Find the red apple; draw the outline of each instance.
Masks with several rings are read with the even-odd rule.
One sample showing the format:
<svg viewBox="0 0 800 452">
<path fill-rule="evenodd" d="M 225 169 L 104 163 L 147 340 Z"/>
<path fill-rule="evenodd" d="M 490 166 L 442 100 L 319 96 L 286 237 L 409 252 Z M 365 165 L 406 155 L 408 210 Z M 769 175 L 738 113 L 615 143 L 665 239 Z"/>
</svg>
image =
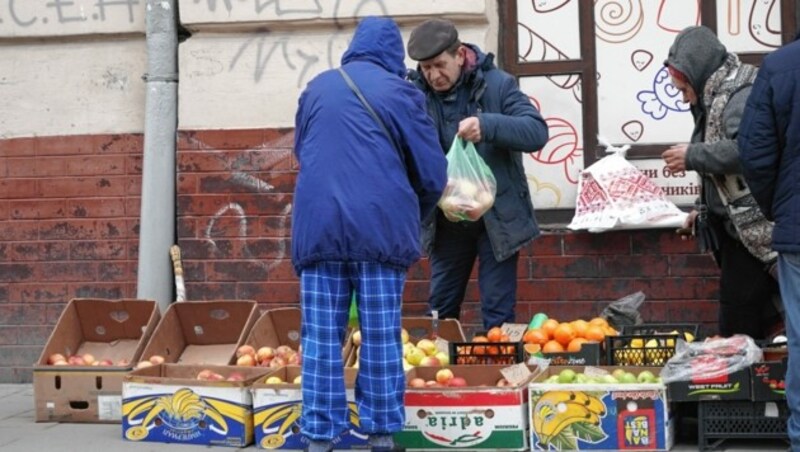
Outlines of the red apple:
<svg viewBox="0 0 800 452">
<path fill-rule="evenodd" d="M 113 366 L 114 364 L 112 360 L 106 358 L 98 362 L 98 365 L 101 366 Z"/>
<path fill-rule="evenodd" d="M 466 387 L 467 383 L 465 379 L 461 377 L 455 377 L 451 378 L 450 380 L 447 384 L 451 387 Z"/>
<path fill-rule="evenodd" d="M 141 362 L 137 363 L 136 368 L 137 369 L 145 368 L 153 366 L 153 363 L 149 361 L 139 361 Z"/>
<path fill-rule="evenodd" d="M 420 361 L 419 366 L 424 367 L 441 367 L 442 365 L 441 361 L 437 358 L 434 356 L 426 356 Z"/>
<path fill-rule="evenodd" d="M 437 371 L 435 377 L 436 381 L 443 385 L 447 385 L 448 383 L 454 376 L 453 372 L 449 368 L 444 368 Z"/>
<path fill-rule="evenodd" d="M 228 376 L 227 380 L 230 381 L 244 381 L 244 375 L 238 372 L 233 372 Z"/>
<path fill-rule="evenodd" d="M 202 369 L 197 375 L 196 379 L 199 380 L 209 380 L 209 377 L 213 372 L 207 369 Z"/>
<path fill-rule="evenodd" d="M 271 360 L 269 364 L 270 369 L 271 368 L 277 368 L 282 367 L 286 365 L 286 362 L 284 358 L 280 356 L 277 356 Z"/>
<path fill-rule="evenodd" d="M 156 365 L 161 364 L 165 362 L 165 358 L 163 356 L 159 355 L 152 355 L 149 359 L 150 362 L 154 365 Z"/>
<path fill-rule="evenodd" d="M 126 367 L 130 365 L 130 361 L 128 359 L 124 359 L 124 358 L 118 361 L 116 365 L 122 367 Z"/>
<path fill-rule="evenodd" d="M 255 356 L 251 354 L 242 354 L 244 355 L 239 356 L 236 362 L 237 367 L 238 366 L 245 366 L 252 367 L 256 365 Z"/>
<path fill-rule="evenodd" d="M 85 364 L 86 365 L 93 365 L 96 361 L 95 357 L 91 354 L 90 353 L 86 353 L 82 355 L 82 357 Z"/>
<path fill-rule="evenodd" d="M 499 387 L 505 387 L 510 386 L 509 382 L 504 378 L 500 378 L 496 383 L 496 386 Z"/>
<path fill-rule="evenodd" d="M 248 345 L 242 345 L 237 349 L 236 353 L 236 357 L 238 358 L 244 355 L 250 355 L 254 356 L 256 355 L 256 351 L 255 350 L 252 346 Z"/>
<path fill-rule="evenodd" d="M 292 353 L 287 360 L 287 364 L 290 365 L 300 365 L 301 363 L 301 355 L 298 353 Z"/>
<path fill-rule="evenodd" d="M 281 357 L 287 357 L 288 354 L 294 352 L 292 348 L 290 346 L 286 345 L 281 345 L 276 348 L 276 354 Z"/>
<path fill-rule="evenodd" d="M 409 387 L 420 388 L 426 387 L 426 383 L 424 379 L 418 377 L 410 380 L 408 384 Z"/>
<path fill-rule="evenodd" d="M 47 364 L 53 365 L 57 362 L 62 361 L 66 362 L 66 359 L 64 355 L 59 353 L 54 353 L 49 356 L 47 360 Z"/>
<path fill-rule="evenodd" d="M 425 387 L 439 387 L 441 386 L 437 381 L 431 380 L 429 380 L 425 382 Z"/>
<path fill-rule="evenodd" d="M 211 381 L 221 381 L 225 380 L 225 377 L 218 373 L 212 372 L 208 375 L 208 380 Z"/>
<path fill-rule="evenodd" d="M 82 366 L 86 364 L 84 360 L 81 356 L 73 355 L 69 357 L 68 362 L 69 365 L 78 366 Z"/>
<path fill-rule="evenodd" d="M 265 346 L 259 348 L 256 353 L 258 363 L 271 360 L 275 355 L 275 350 L 271 347 Z"/>
</svg>

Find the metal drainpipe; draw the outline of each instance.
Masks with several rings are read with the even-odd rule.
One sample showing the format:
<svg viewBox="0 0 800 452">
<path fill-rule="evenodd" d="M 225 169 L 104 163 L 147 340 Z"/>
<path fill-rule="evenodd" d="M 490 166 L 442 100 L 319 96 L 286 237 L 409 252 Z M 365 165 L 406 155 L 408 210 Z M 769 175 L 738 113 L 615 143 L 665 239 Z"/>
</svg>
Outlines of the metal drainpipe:
<svg viewBox="0 0 800 452">
<path fill-rule="evenodd" d="M 177 61 L 178 41 L 176 0 L 146 0 L 146 34 L 148 70 L 144 77 L 146 84 L 146 100 L 144 142 L 144 155 L 142 181 L 137 292 L 137 298 L 156 300 L 163 314 L 173 299 L 173 277 L 169 249 L 175 242 L 175 186 L 177 115 L 177 88 L 178 76 Z"/>
</svg>

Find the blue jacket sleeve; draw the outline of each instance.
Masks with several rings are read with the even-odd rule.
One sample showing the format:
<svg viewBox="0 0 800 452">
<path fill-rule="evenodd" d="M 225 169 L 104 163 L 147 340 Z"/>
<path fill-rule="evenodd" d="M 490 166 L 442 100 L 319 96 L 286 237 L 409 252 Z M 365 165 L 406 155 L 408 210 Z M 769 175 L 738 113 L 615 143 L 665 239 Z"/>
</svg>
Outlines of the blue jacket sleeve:
<svg viewBox="0 0 800 452">
<path fill-rule="evenodd" d="M 401 131 L 402 139 L 409 179 L 418 197 L 420 205 L 420 219 L 424 220 L 434 209 L 447 183 L 447 163 L 444 153 L 439 145 L 437 131 L 424 106 L 424 95 L 410 84 L 407 84 L 405 95 L 411 105 L 402 112 L 394 112 L 400 115 L 397 119 L 396 127 Z"/>
<path fill-rule="evenodd" d="M 502 103 L 502 113 L 483 113 L 477 114 L 481 124 L 481 132 L 483 136 L 483 141 L 493 144 L 496 148 L 507 149 L 520 152 L 533 152 L 541 150 L 548 140 L 548 129 L 545 122 L 528 97 L 518 89 L 516 79 L 502 72 L 500 92 Z"/>
<path fill-rule="evenodd" d="M 739 154 L 744 176 L 753 195 L 767 219 L 773 220 L 772 206 L 780 158 L 780 152 L 776 119 L 771 104 L 774 94 L 770 80 L 771 76 L 769 68 L 765 65 L 759 72 L 748 100 L 738 135 Z"/>
</svg>

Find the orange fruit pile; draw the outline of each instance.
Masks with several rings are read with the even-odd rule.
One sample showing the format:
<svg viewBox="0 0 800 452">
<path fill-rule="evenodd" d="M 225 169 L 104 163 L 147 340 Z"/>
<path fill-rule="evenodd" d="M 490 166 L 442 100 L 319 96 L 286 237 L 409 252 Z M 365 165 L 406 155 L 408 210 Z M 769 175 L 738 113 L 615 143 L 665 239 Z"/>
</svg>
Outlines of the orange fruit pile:
<svg viewBox="0 0 800 452">
<path fill-rule="evenodd" d="M 589 342 L 603 342 L 606 336 L 618 335 L 617 331 L 604 319 L 599 316 L 587 321 L 580 319 L 569 322 L 560 322 L 551 318 L 545 321 L 540 328 L 527 330 L 523 337 L 523 342 L 527 344 L 534 344 L 539 345 L 543 353 L 566 352 L 576 352 L 580 351 L 582 344 Z"/>
</svg>

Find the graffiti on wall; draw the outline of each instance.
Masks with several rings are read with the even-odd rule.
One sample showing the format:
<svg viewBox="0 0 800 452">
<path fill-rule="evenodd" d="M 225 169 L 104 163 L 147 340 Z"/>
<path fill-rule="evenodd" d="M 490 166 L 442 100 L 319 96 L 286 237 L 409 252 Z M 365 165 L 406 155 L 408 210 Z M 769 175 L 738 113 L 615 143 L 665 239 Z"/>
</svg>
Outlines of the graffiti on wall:
<svg viewBox="0 0 800 452">
<path fill-rule="evenodd" d="M 100 22 L 126 20 L 131 24 L 144 15 L 143 0 L 39 0 L 37 5 L 31 0 L 1 0 L 0 5 L 0 24 L 8 24 L 14 27 L 26 28 L 37 25 L 57 26 L 79 22 Z"/>
<path fill-rule="evenodd" d="M 378 10 L 371 12 L 375 14 L 388 15 L 388 11 L 385 6 L 383 0 L 360 0 L 352 11 L 343 12 L 342 0 L 321 2 L 320 0 L 241 0 L 237 1 L 231 0 L 194 0 L 194 4 L 205 5 L 210 12 L 224 11 L 230 13 L 237 9 L 247 10 L 256 14 L 273 14 L 278 17 L 291 16 L 298 19 L 318 18 L 327 15 L 326 11 L 329 7 L 333 18 L 348 17 L 357 17 L 365 7 L 377 6 Z"/>
</svg>

